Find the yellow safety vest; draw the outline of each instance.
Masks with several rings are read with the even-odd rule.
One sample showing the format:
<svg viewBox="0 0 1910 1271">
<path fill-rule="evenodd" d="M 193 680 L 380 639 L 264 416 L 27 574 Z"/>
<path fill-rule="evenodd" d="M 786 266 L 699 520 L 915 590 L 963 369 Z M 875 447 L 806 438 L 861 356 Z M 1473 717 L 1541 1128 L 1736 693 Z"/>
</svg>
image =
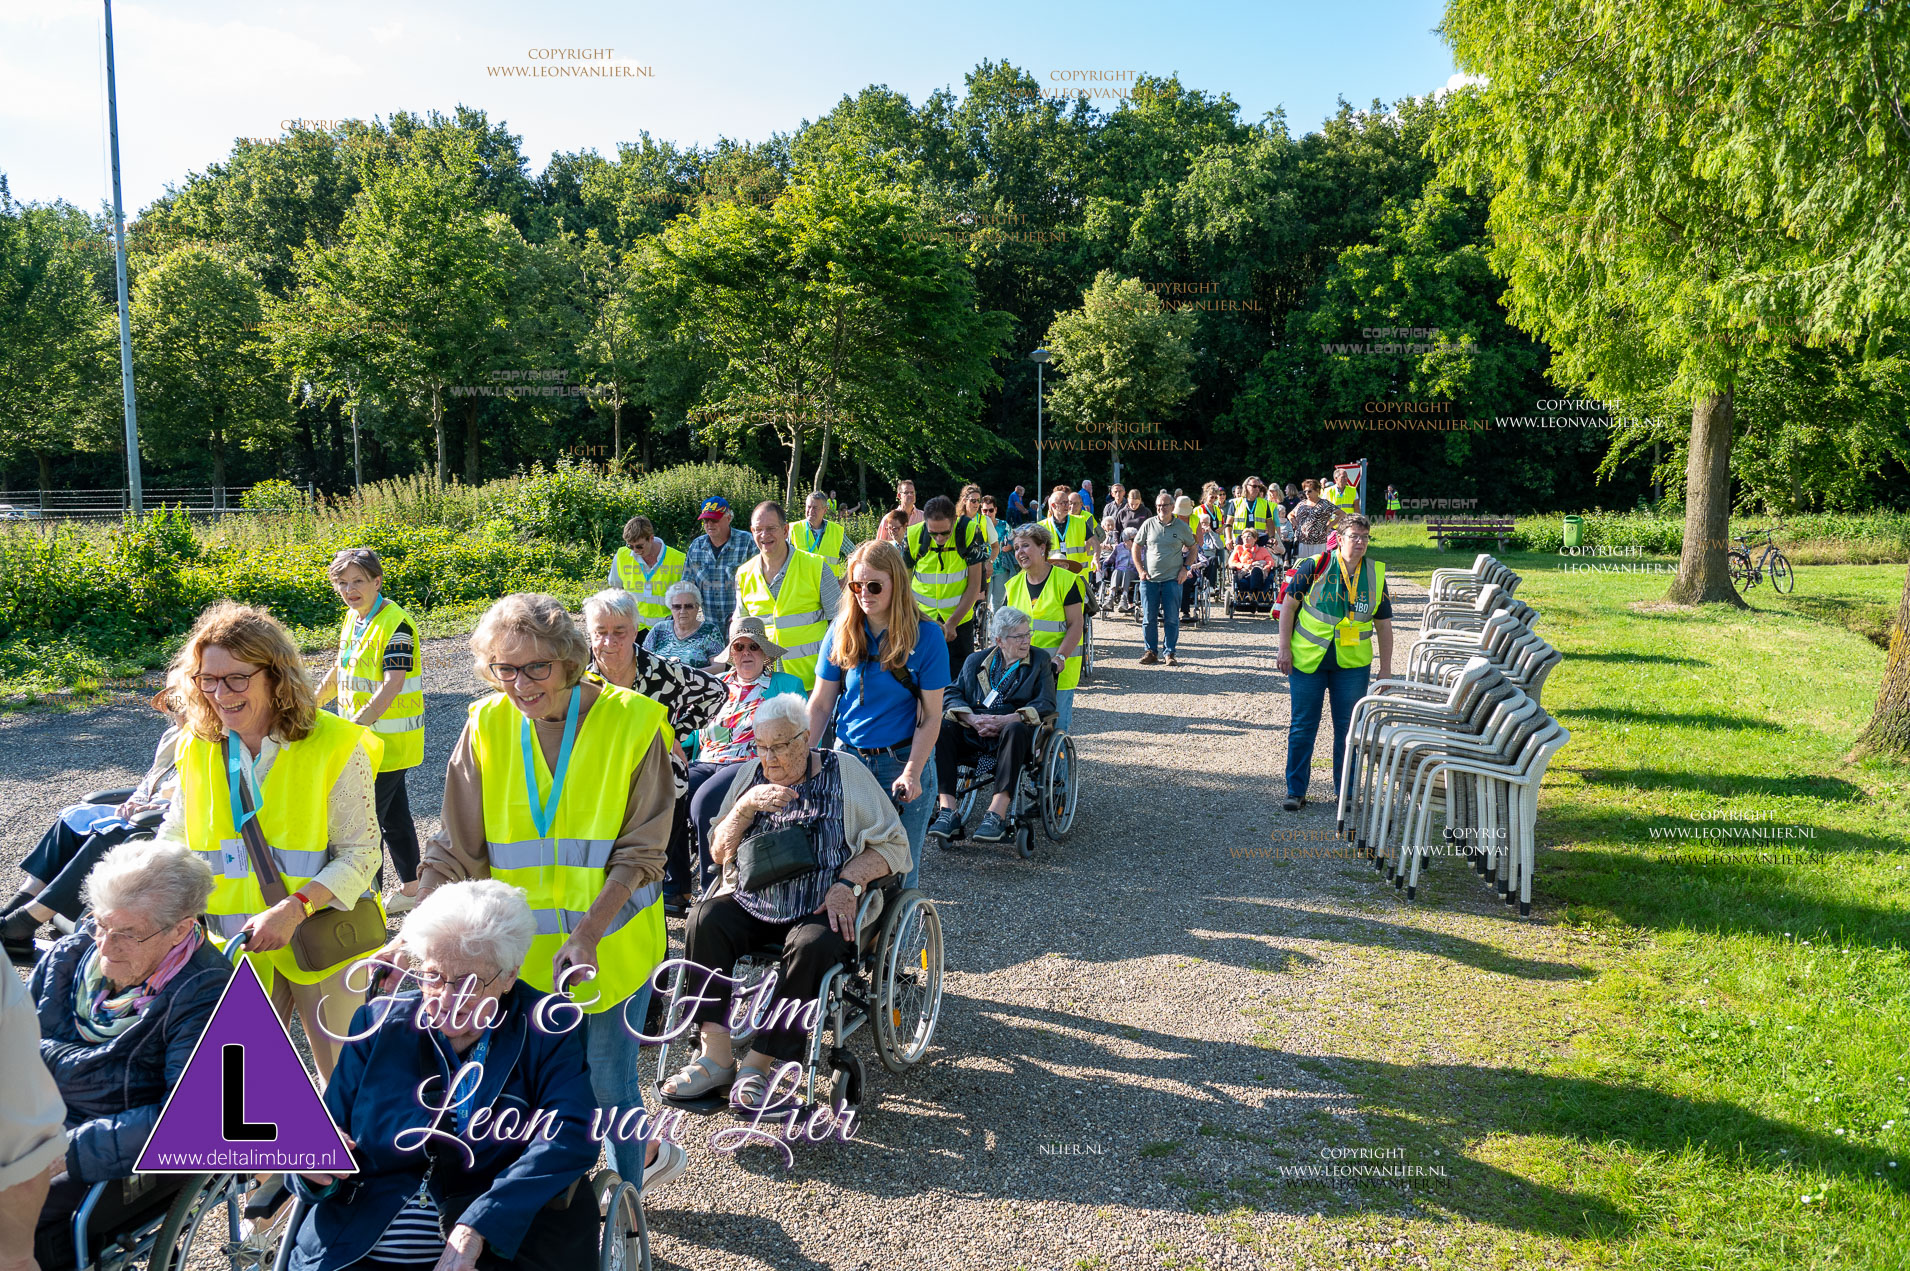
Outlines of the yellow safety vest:
<svg viewBox="0 0 1910 1271">
<path fill-rule="evenodd" d="M 1333 647 L 1339 668 L 1354 669 L 1372 663 L 1375 634 L 1373 618 L 1383 594 L 1386 567 L 1369 556 L 1362 559 L 1357 584 L 1357 596 L 1349 602 L 1336 551 L 1328 556 L 1324 576 L 1314 579 L 1296 617 L 1295 634 L 1299 642 L 1293 645 L 1294 666 L 1301 671 L 1313 674 L 1322 664 L 1326 649 Z M 1351 620 L 1350 641 L 1342 641 L 1338 633 L 1341 620 Z"/>
<path fill-rule="evenodd" d="M 1357 509 L 1359 498 L 1357 486 L 1349 484 L 1343 489 L 1335 485 L 1329 485 L 1325 492 L 1326 499 L 1337 507 L 1349 511 Z"/>
<path fill-rule="evenodd" d="M 642 562 L 628 546 L 618 549 L 615 560 L 617 576 L 623 589 L 632 593 L 637 603 L 639 628 L 646 628 L 668 619 L 670 615 L 665 595 L 669 586 L 682 579 L 686 560 L 682 552 L 665 545 L 655 568 L 646 578 Z"/>
<path fill-rule="evenodd" d="M 1041 522 L 1055 539 L 1055 546 L 1071 561 L 1079 565 L 1086 565 L 1093 554 L 1088 544 L 1089 519 L 1085 513 L 1071 514 L 1064 528 L 1058 527 L 1051 516 Z"/>
<path fill-rule="evenodd" d="M 530 798 L 548 799 L 553 776 L 532 730 L 531 747 L 537 774 L 537 791 L 528 790 L 521 737 L 528 720 L 500 693 L 471 704 L 473 755 L 481 777 L 485 834 L 491 877 L 522 889 L 526 894 L 539 928 L 519 975 L 527 983 L 546 992 L 555 991 L 552 960 L 603 891 L 611 855 L 623 826 L 632 777 L 659 733 L 668 747 L 673 738 L 664 707 L 647 696 L 606 685 L 581 720 L 549 836 L 539 836 L 530 811 Z M 636 890 L 612 919 L 598 945 L 596 977 L 568 983 L 569 995 L 588 1014 L 615 1008 L 640 989 L 666 952 L 666 937 L 660 881 Z"/>
<path fill-rule="evenodd" d="M 362 748 L 377 771 L 384 744 L 371 730 L 322 711 L 316 714 L 311 734 L 281 747 L 258 791 L 257 822 L 289 895 L 299 890 L 325 867 L 329 840 L 329 798 L 355 747 Z M 212 869 L 216 882 L 205 908 L 210 930 L 221 946 L 235 936 L 249 918 L 269 908 L 234 819 L 224 745 L 189 735 L 180 744 L 177 765 L 183 822 L 189 848 Z M 350 962 L 315 972 L 300 969 L 290 948 L 248 955 L 269 990 L 273 972 L 299 984 L 317 983 Z M 355 904 L 357 897 L 339 898 Z"/>
<path fill-rule="evenodd" d="M 1385 506 L 1388 511 L 1398 511 L 1401 507 L 1401 498 L 1396 494 L 1388 494 L 1386 498 Z"/>
<path fill-rule="evenodd" d="M 1270 532 L 1275 525 L 1271 502 L 1265 495 L 1251 500 L 1243 497 L 1234 499 L 1230 518 L 1234 523 L 1233 532 L 1237 534 L 1241 528 L 1253 529 L 1260 532 Z"/>
<path fill-rule="evenodd" d="M 386 600 L 373 615 L 363 636 L 354 644 L 355 615 L 348 612 L 341 628 L 336 686 L 342 715 L 346 710 L 355 716 L 382 687 L 384 648 L 400 625 L 410 623 L 413 633 L 413 665 L 400 694 L 369 728 L 384 741 L 384 752 L 376 771 L 385 772 L 411 768 L 422 764 L 424 717 L 422 648 L 416 624 L 397 603 Z"/>
<path fill-rule="evenodd" d="M 1069 600 L 1082 601 L 1085 596 L 1085 578 L 1056 566 L 1044 584 L 1040 596 L 1031 600 L 1025 571 L 1017 572 L 1005 586 L 1005 603 L 1030 615 L 1033 646 L 1051 650 L 1058 649 L 1065 637 L 1067 623 L 1065 607 Z M 1076 687 L 1080 680 L 1082 659 L 1077 645 L 1077 652 L 1068 658 L 1057 682 L 1057 691 L 1064 691 Z"/>
<path fill-rule="evenodd" d="M 966 589 L 970 566 L 963 556 L 963 550 L 972 548 L 980 531 L 976 522 L 964 518 L 957 521 L 947 547 L 937 548 L 927 537 L 926 521 L 910 527 L 907 534 L 905 555 L 912 572 L 912 587 L 921 611 L 938 622 L 945 623 L 956 609 Z M 974 620 L 972 610 L 964 622 Z"/>
<path fill-rule="evenodd" d="M 764 573 L 764 560 L 759 553 L 737 569 L 736 578 L 741 611 L 764 618 L 770 638 L 785 649 L 780 669 L 799 677 L 806 693 L 814 687 L 817 655 L 828 624 L 823 613 L 820 595 L 824 559 L 792 546 L 779 594 L 771 595 Z"/>
<path fill-rule="evenodd" d="M 840 582 L 847 571 L 842 549 L 846 535 L 843 525 L 827 519 L 820 535 L 816 535 L 805 518 L 790 526 L 792 540 L 799 549 L 821 557 Z"/>
</svg>

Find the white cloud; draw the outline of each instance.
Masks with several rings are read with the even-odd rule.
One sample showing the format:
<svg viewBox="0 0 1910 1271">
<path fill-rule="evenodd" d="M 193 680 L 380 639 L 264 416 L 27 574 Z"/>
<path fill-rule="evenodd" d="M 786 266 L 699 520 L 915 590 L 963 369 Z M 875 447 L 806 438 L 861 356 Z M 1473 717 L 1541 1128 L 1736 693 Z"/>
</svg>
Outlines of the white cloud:
<svg viewBox="0 0 1910 1271">
<path fill-rule="evenodd" d="M 1433 95 L 1436 100 L 1465 87 L 1474 85 L 1485 86 L 1490 81 L 1485 76 L 1462 73 L 1454 73 L 1448 80 L 1445 86 L 1441 89 L 1435 90 Z"/>
</svg>

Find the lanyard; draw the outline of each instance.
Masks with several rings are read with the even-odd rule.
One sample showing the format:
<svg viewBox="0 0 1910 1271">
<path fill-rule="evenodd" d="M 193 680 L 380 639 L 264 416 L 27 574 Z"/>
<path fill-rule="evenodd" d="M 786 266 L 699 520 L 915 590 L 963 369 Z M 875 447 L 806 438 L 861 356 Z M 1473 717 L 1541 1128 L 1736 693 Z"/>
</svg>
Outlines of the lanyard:
<svg viewBox="0 0 1910 1271">
<path fill-rule="evenodd" d="M 490 1032 L 484 1032 L 467 1058 L 460 1063 L 453 1052 L 452 1061 L 458 1075 L 451 1095 L 452 1101 L 450 1106 L 458 1134 L 464 1133 L 473 1115 L 482 1067 L 488 1055 Z M 468 1091 L 464 1079 L 467 1074 L 470 1078 Z"/>
<path fill-rule="evenodd" d="M 227 732 L 226 752 L 229 781 L 229 808 L 233 819 L 234 831 L 242 835 L 247 822 L 251 820 L 262 806 L 262 789 L 258 788 L 255 770 L 249 758 L 245 756 L 245 743 L 234 734 Z M 252 777 L 251 785 L 257 793 L 253 809 L 243 809 L 241 799 L 241 763 L 247 775 Z"/>
<path fill-rule="evenodd" d="M 553 772 L 549 795 L 540 803 L 537 794 L 537 779 L 534 749 L 533 726 L 527 716 L 520 721 L 520 737 L 530 814 L 540 838 L 548 838 L 555 818 L 575 740 L 579 717 L 582 685 L 572 688 L 557 764 Z"/>
<path fill-rule="evenodd" d="M 1346 593 L 1346 604 L 1349 616 L 1355 608 L 1358 594 L 1354 584 L 1348 572 L 1343 555 L 1336 550 L 1333 557 L 1338 564 L 1340 573 Z"/>
<path fill-rule="evenodd" d="M 344 664 L 344 669 L 355 675 L 360 657 L 371 633 L 371 623 L 387 599 L 381 594 L 371 610 L 362 618 L 355 619 L 349 661 Z"/>
<path fill-rule="evenodd" d="M 649 584 L 656 569 L 660 567 L 667 558 L 668 546 L 659 542 L 659 549 L 656 565 L 646 567 L 640 554 L 633 551 L 632 555 L 642 572 L 646 586 L 645 590 L 650 591 Z"/>
</svg>

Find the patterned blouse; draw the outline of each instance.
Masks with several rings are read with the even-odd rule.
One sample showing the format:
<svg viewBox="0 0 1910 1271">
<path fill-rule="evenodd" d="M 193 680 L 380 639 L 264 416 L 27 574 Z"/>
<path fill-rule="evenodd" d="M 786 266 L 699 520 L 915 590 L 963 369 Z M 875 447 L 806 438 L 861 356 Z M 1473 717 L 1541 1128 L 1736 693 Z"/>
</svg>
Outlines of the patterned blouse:
<svg viewBox="0 0 1910 1271">
<path fill-rule="evenodd" d="M 746 912 L 765 922 L 788 923 L 815 912 L 851 855 L 843 824 L 844 803 L 840 762 L 837 751 L 821 750 L 819 770 L 792 787 L 797 797 L 783 809 L 756 815 L 748 830 L 751 835 L 797 825 L 808 828 L 819 865 L 815 871 L 783 880 L 757 892 L 736 891 L 737 902 Z M 759 765 L 749 787 L 764 784 L 765 779 Z"/>
<path fill-rule="evenodd" d="M 633 691 L 654 699 L 666 709 L 670 726 L 679 743 L 715 719 L 726 697 L 723 681 L 715 675 L 668 659 L 638 645 L 633 647 Z M 673 752 L 671 760 L 677 798 L 688 794 L 686 762 Z M 602 684 L 607 682 L 593 660 L 586 676 Z"/>
<path fill-rule="evenodd" d="M 757 707 L 769 697 L 792 693 L 801 696 L 801 682 L 797 677 L 781 672 L 767 671 L 755 681 L 738 683 L 732 670 L 721 677 L 728 693 L 714 720 L 700 735 L 699 762 L 721 764 L 742 762 L 755 757 L 753 721 Z"/>
<path fill-rule="evenodd" d="M 1332 520 L 1336 510 L 1332 504 L 1322 500 L 1311 504 L 1303 499 L 1293 508 L 1289 518 L 1301 543 L 1324 543 L 1332 531 Z"/>
<path fill-rule="evenodd" d="M 723 649 L 725 642 L 722 632 L 713 621 L 706 620 L 687 638 L 676 637 L 673 621 L 667 619 L 650 628 L 644 639 L 642 647 L 663 657 L 697 668 L 707 667 L 712 660 L 714 653 Z"/>
</svg>

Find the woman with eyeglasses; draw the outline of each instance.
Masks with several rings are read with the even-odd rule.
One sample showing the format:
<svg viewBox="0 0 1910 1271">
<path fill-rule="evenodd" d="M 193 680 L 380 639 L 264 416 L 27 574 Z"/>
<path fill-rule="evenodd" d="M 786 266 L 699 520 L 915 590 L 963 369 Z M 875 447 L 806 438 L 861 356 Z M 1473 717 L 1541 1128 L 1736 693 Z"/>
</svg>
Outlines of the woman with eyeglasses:
<svg viewBox="0 0 1910 1271">
<path fill-rule="evenodd" d="M 1038 522 L 1018 527 L 1012 535 L 1013 549 L 1022 570 L 1009 580 L 1006 590 L 1006 604 L 1030 615 L 1034 645 L 1052 653 L 1050 672 L 1056 676 L 1056 707 L 1060 729 L 1070 729 L 1074 694 L 1080 678 L 1082 659 L 1079 652 L 1085 634 L 1085 579 L 1049 556 L 1054 543 L 1048 526 Z"/>
<path fill-rule="evenodd" d="M 958 680 L 949 692 L 935 752 L 940 809 L 927 834 L 946 842 L 962 828 L 955 793 L 957 767 L 987 754 L 995 758 L 993 793 L 981 822 L 970 838 L 977 842 L 999 843 L 1011 834 L 1010 806 L 1019 772 L 1026 765 L 1041 716 L 1056 710 L 1054 680 L 1049 652 L 1033 645 L 1031 620 L 1026 612 L 1012 607 L 997 609 L 992 624 L 994 647 L 977 651 L 965 662 Z"/>
<path fill-rule="evenodd" d="M 902 552 L 894 544 L 874 542 L 860 545 L 850 557 L 847 582 L 856 604 L 838 617 L 824 637 L 818 659 L 817 680 L 809 699 L 809 736 L 820 739 L 833 720 L 836 749 L 856 754 L 890 792 L 909 837 L 911 863 L 904 886 L 916 887 L 927 824 L 935 806 L 936 776 L 930 761 L 941 724 L 943 695 L 951 680 L 948 646 L 940 624 L 922 621 Z"/>
<path fill-rule="evenodd" d="M 290 945 L 298 926 L 324 906 L 350 911 L 363 896 L 375 896 L 381 856 L 373 783 L 384 746 L 372 730 L 320 710 L 298 647 L 277 620 L 264 610 L 222 601 L 203 612 L 173 663 L 167 679 L 186 726 L 177 754 L 179 790 L 157 832 L 158 840 L 187 847 L 211 868 L 217 879 L 205 909 L 211 934 L 222 943 L 247 930 L 247 952 L 282 1019 L 299 1013 L 321 1080 L 330 1074 L 357 1000 L 345 983 L 352 958 L 313 972 L 301 968 Z M 243 838 L 244 822 L 255 819 L 288 895 L 269 904 Z"/>
<path fill-rule="evenodd" d="M 671 621 L 659 623 L 649 629 L 643 640 L 643 647 L 652 653 L 700 669 L 709 666 L 715 655 L 724 645 L 724 633 L 715 622 L 703 619 L 701 592 L 696 584 L 686 581 L 672 583 L 665 594 Z"/>
<path fill-rule="evenodd" d="M 673 738 L 665 706 L 643 695 L 586 677 L 590 649 L 561 602 L 547 595 L 515 593 L 494 603 L 469 640 L 477 676 L 498 691 L 473 703 L 447 770 L 440 831 L 426 841 L 421 898 L 446 884 L 493 877 L 524 890 L 539 932 L 523 962 L 521 979 L 533 988 L 567 995 L 583 1009 L 591 1081 L 601 1107 L 640 1108 L 637 1033 L 644 1028 L 652 972 L 666 950 L 662 889 L 675 795 L 668 752 Z M 657 1184 L 682 1171 L 681 1154 L 634 1140 L 610 1142 L 613 1165 L 623 1177 Z"/>
<path fill-rule="evenodd" d="M 770 637 L 763 618 L 740 612 L 732 622 L 729 645 L 717 654 L 718 662 L 727 662 L 729 669 L 720 677 L 726 694 L 714 720 L 697 734 L 697 760 L 688 767 L 689 815 L 699 843 L 699 866 L 695 890 L 700 892 L 715 870 L 709 854 L 709 829 L 738 765 L 754 757 L 754 715 L 762 702 L 778 696 L 805 696 L 800 678 L 777 668 L 785 649 Z"/>
</svg>

